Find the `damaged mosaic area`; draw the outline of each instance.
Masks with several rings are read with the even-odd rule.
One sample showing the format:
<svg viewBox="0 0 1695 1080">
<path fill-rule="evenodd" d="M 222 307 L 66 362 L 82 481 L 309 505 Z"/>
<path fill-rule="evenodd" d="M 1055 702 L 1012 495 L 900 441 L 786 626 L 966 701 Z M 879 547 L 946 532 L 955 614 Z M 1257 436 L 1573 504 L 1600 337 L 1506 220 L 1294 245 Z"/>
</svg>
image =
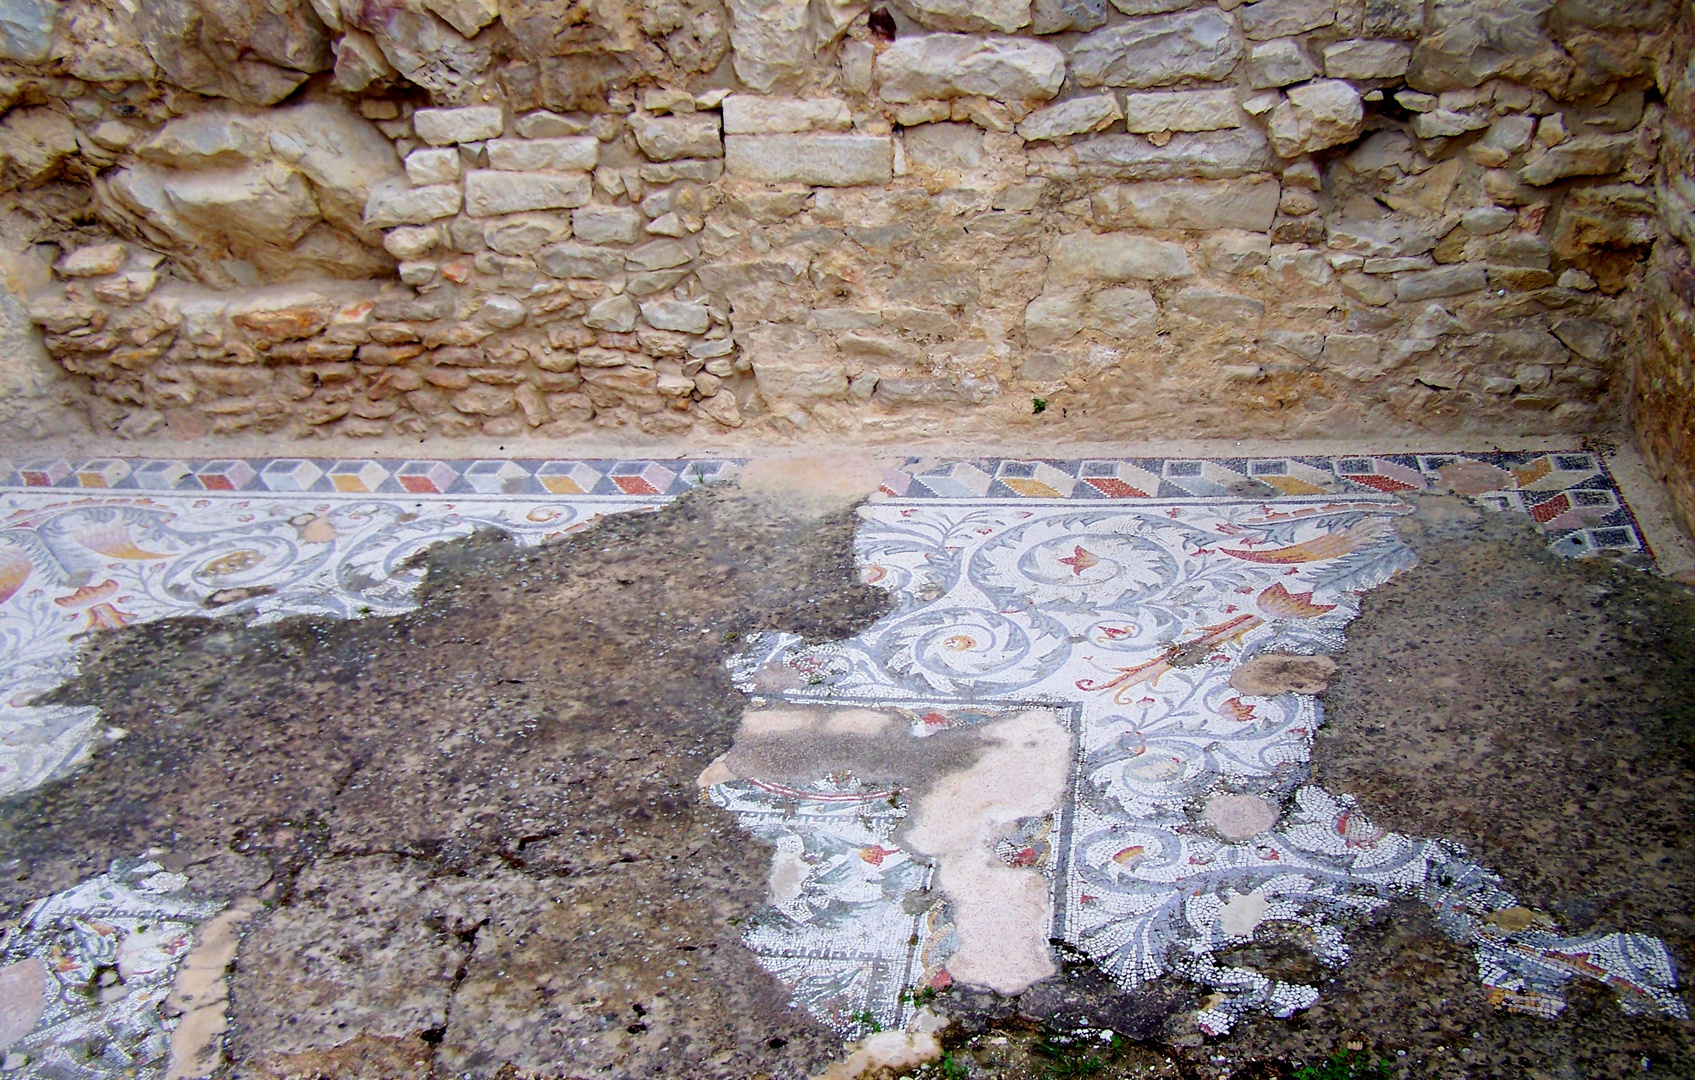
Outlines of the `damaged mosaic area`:
<svg viewBox="0 0 1695 1080">
<path fill-rule="evenodd" d="M 1392 526 L 1410 507 L 1386 495 L 1377 496 L 1153 499 L 1107 508 L 1094 499 L 889 499 L 863 509 L 858 545 L 867 580 L 894 593 L 898 608 L 858 638 L 811 647 L 784 635 L 767 636 L 736 662 L 737 682 L 755 701 L 899 708 L 917 739 L 1035 706 L 1069 717 L 1074 748 L 1068 797 L 1047 821 L 987 822 L 979 841 L 1009 866 L 1046 877 L 1052 899 L 1045 933 L 1088 957 L 1125 989 L 1173 973 L 1213 989 L 1195 1018 L 1206 1034 L 1224 1034 L 1250 1009 L 1285 1017 L 1317 1002 L 1317 990 L 1217 962 L 1216 954 L 1251 941 L 1262 923 L 1281 924 L 1328 966 L 1348 960 L 1340 921 L 1409 894 L 1429 904 L 1445 933 L 1474 947 L 1480 975 L 1498 1006 L 1549 1017 L 1561 1012 L 1569 980 L 1585 976 L 1614 988 L 1624 1009 L 1685 1017 L 1667 948 L 1657 938 L 1616 932 L 1562 937 L 1550 917 L 1520 906 L 1498 877 L 1443 840 L 1408 837 L 1377 828 L 1349 800 L 1305 783 L 1323 680 L 1286 669 L 1339 650 L 1361 595 L 1417 561 Z M 747 941 L 818 1017 L 853 1035 L 910 1021 L 918 993 L 950 984 L 949 956 L 971 947 L 949 915 L 968 898 L 930 885 L 896 837 L 903 808 L 899 792 L 864 789 L 849 775 L 797 790 L 745 777 L 712 785 L 711 795 L 787 858 L 787 895 L 767 911 Z M 1027 988 L 1036 978 L 968 981 L 1011 994 Z M 1041 482 L 1040 464 L 1018 479 Z M 950 465 L 944 483 L 972 466 Z"/>
<path fill-rule="evenodd" d="M 774 849 L 771 902 L 750 924 L 744 941 L 814 1016 L 847 1035 L 923 1022 L 923 1001 L 955 980 L 1015 993 L 1056 970 L 1050 937 L 1088 957 L 1125 988 L 1173 973 L 1211 988 L 1196 1022 L 1215 1035 L 1252 1010 L 1286 1016 L 1315 1002 L 1316 990 L 1216 960 L 1270 923 L 1331 966 L 1348 960 L 1342 920 L 1409 894 L 1429 904 L 1444 932 L 1471 947 L 1497 1005 L 1552 1017 L 1578 975 L 1612 986 L 1625 1009 L 1683 1016 L 1666 947 L 1653 937 L 1612 932 L 1570 938 L 1452 845 L 1376 829 L 1348 800 L 1304 783 L 1327 653 L 1339 650 L 1361 595 L 1415 561 L 1393 530 L 1406 491 L 1455 490 L 1490 508 L 1528 513 L 1559 553 L 1646 553 L 1634 524 L 1594 455 L 1580 453 L 1312 459 L 906 462 L 864 509 L 856 543 L 866 580 L 891 592 L 897 610 L 857 638 L 815 647 L 778 634 L 754 641 L 732 668 L 758 715 L 811 708 L 846 735 L 918 745 L 970 739 L 977 763 L 953 771 L 952 803 L 925 804 L 922 785 L 869 783 L 848 766 L 821 776 L 707 775 L 706 795 Z M 208 612 L 262 623 L 301 614 L 351 618 L 406 610 L 422 572 L 412 558 L 431 544 L 491 528 L 533 545 L 587 527 L 606 514 L 654 508 L 701 483 L 734 478 L 735 462 L 303 461 L 134 462 L 27 462 L 6 476 L 0 625 L 6 681 L 0 719 L 0 798 L 72 771 L 92 739 L 123 738 L 91 709 L 31 703 L 71 674 L 82 634 L 132 622 Z M 197 929 L 224 905 L 179 894 L 180 883 L 144 853 L 90 882 L 36 903 L 0 937 L 0 993 L 29 997 L 39 967 L 44 1017 L 2 1040 L 36 1072 L 58 1060 L 40 1047 L 97 1039 L 106 1055 L 80 1075 L 163 1075 L 174 1017 L 159 1009 Z M 1051 774 L 1051 788 L 988 806 L 971 794 L 997 776 Z M 105 971 L 123 972 L 123 995 L 100 993 Z M 1023 919 L 985 918 L 983 896 Z"/>
</svg>

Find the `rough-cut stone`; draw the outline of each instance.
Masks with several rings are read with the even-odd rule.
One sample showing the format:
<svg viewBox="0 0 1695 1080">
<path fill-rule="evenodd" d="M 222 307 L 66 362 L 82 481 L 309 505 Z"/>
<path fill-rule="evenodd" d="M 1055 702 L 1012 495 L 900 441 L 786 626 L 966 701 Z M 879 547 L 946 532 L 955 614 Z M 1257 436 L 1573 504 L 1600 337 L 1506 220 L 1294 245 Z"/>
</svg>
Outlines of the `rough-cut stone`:
<svg viewBox="0 0 1695 1080">
<path fill-rule="evenodd" d="M 1411 47 L 1401 42 L 1390 40 L 1350 40 L 1327 45 L 1323 53 L 1326 76 L 1337 79 L 1394 79 L 1405 75 L 1411 59 Z"/>
<path fill-rule="evenodd" d="M 80 247 L 65 255 L 54 268 L 63 276 L 75 278 L 103 276 L 117 272 L 122 266 L 127 254 L 127 247 L 120 242 Z"/>
<path fill-rule="evenodd" d="M 732 177 L 764 183 L 803 183 L 816 186 L 837 187 L 886 183 L 892 178 L 893 144 L 888 136 L 848 134 L 790 134 L 782 135 L 734 135 L 726 139 L 726 168 Z"/>
<path fill-rule="evenodd" d="M 1115 95 L 1110 93 L 1074 98 L 1036 110 L 1017 125 L 1017 133 L 1027 141 L 1051 140 L 1066 136 L 1102 130 L 1124 116 Z"/>
<path fill-rule="evenodd" d="M 605 279 L 621 271 L 625 264 L 625 254 L 619 250 L 573 242 L 565 242 L 546 247 L 536 255 L 536 263 L 543 273 L 556 278 L 584 278 Z"/>
<path fill-rule="evenodd" d="M 265 123 L 258 118 L 222 110 L 211 110 L 171 120 L 152 136 L 138 143 L 135 148 L 136 156 L 146 161 L 178 168 L 196 169 L 238 164 L 263 158 L 269 149 Z"/>
<path fill-rule="evenodd" d="M 1053 270 L 1063 278 L 1110 281 L 1140 280 L 1161 281 L 1193 276 L 1194 270 L 1182 245 L 1136 235 L 1119 233 L 1091 234 L 1070 234 L 1056 241 L 1050 257 Z"/>
<path fill-rule="evenodd" d="M 405 159 L 405 170 L 411 183 L 417 187 L 439 184 L 452 184 L 459 179 L 462 169 L 462 158 L 458 151 L 452 148 L 420 149 L 412 151 Z"/>
<path fill-rule="evenodd" d="M 680 159 L 721 158 L 724 153 L 719 131 L 720 120 L 717 114 L 710 112 L 661 117 L 652 117 L 642 113 L 633 114 L 628 122 L 642 151 L 651 161 L 670 161 Z"/>
<path fill-rule="evenodd" d="M 1031 11 L 1030 33 L 1041 35 L 1072 31 L 1087 31 L 1095 29 L 1105 23 L 1109 9 L 1105 0 L 1034 0 Z"/>
<path fill-rule="evenodd" d="M 1210 179 L 1227 178 L 1271 170 L 1275 160 L 1264 135 L 1253 125 L 1231 130 L 1175 134 L 1165 145 L 1156 145 L 1140 135 L 1108 134 L 1045 153 L 1039 148 L 1032 148 L 1031 157 L 1040 170 L 1047 170 L 1051 162 L 1054 175 L 1074 174 L 1132 180 L 1151 180 L 1190 177 Z"/>
<path fill-rule="evenodd" d="M 1124 105 L 1126 130 L 1136 133 L 1222 130 L 1239 127 L 1244 117 L 1236 102 L 1233 90 L 1138 93 L 1125 94 Z"/>
<path fill-rule="evenodd" d="M 52 36 L 60 6 L 52 0 L 6 0 L 0 7 L 0 59 L 25 63 L 37 63 L 47 60 L 51 52 Z"/>
<path fill-rule="evenodd" d="M 1041 42 L 1014 38 L 972 36 L 956 34 L 930 34 L 898 39 L 878 56 L 876 66 L 881 98 L 896 103 L 964 96 L 981 96 L 1007 102 L 1044 101 L 1054 98 L 1065 78 L 1065 55 L 1057 47 Z"/>
<path fill-rule="evenodd" d="M 1121 25 L 1097 30 L 1078 40 L 1071 53 L 1071 72 L 1078 85 L 1088 87 L 1107 85 L 1141 88 L 1167 85 L 1187 79 L 1222 79 L 1233 70 L 1244 49 L 1234 20 L 1216 9 L 1206 8 L 1192 12 L 1137 19 Z"/>
<path fill-rule="evenodd" d="M 571 217 L 573 234 L 578 239 L 591 244 L 636 243 L 643 234 L 644 217 L 636 210 L 629 207 L 598 205 L 587 205 L 574 210 Z"/>
<path fill-rule="evenodd" d="M 443 19 L 466 38 L 474 37 L 483 28 L 499 17 L 499 7 L 496 0 L 423 0 L 425 6 Z"/>
<path fill-rule="evenodd" d="M 811 332 L 799 327 L 787 325 L 765 325 L 736 335 L 744 354 L 752 367 L 760 394 L 770 400 L 822 398 L 839 396 L 847 392 L 848 378 L 843 367 Z"/>
<path fill-rule="evenodd" d="M 452 109 L 419 109 L 412 116 L 413 127 L 418 138 L 429 144 L 439 146 L 480 141 L 497 137 L 503 133 L 504 124 L 503 111 L 499 106 L 472 106 Z"/>
<path fill-rule="evenodd" d="M 594 168 L 598 159 L 599 141 L 591 136 L 557 138 L 521 139 L 502 138 L 489 140 L 486 146 L 489 166 L 495 170 L 518 171 L 588 171 Z"/>
<path fill-rule="evenodd" d="M 403 168 L 392 143 L 369 122 L 338 101 L 304 103 L 275 111 L 270 117 L 268 145 L 272 154 L 304 174 L 312 183 L 321 214 L 329 221 L 357 235 L 363 233 L 363 213 L 371 188 L 398 176 Z M 379 241 L 374 235 L 361 235 L 361 239 L 373 245 Z"/>
<path fill-rule="evenodd" d="M 1243 32 L 1250 39 L 1261 40 L 1291 36 L 1331 25 L 1335 20 L 1337 0 L 1259 0 L 1238 10 Z"/>
<path fill-rule="evenodd" d="M 1291 88 L 1285 101 L 1272 111 L 1268 129 L 1272 145 L 1279 156 L 1289 158 L 1348 142 L 1358 137 L 1364 128 L 1364 109 L 1359 93 L 1349 84 L 1339 80 L 1320 80 Z"/>
<path fill-rule="evenodd" d="M 1402 303 L 1458 295 L 1477 291 L 1487 286 L 1487 274 L 1483 266 L 1474 263 L 1440 267 L 1427 271 L 1406 273 L 1396 278 L 1397 297 Z"/>
<path fill-rule="evenodd" d="M 798 82 L 813 54 L 812 39 L 809 27 L 809 0 L 730 0 L 728 6 L 730 18 L 729 34 L 733 50 L 733 62 L 737 77 L 752 90 L 767 93 L 781 84 Z"/>
<path fill-rule="evenodd" d="M 513 172 L 494 170 L 472 170 L 465 177 L 464 210 L 469 216 L 479 217 L 526 211 L 577 207 L 589 202 L 592 184 L 588 175 L 579 173 Z"/>
<path fill-rule="evenodd" d="M 1137 287 L 1115 287 L 1100 290 L 1089 301 L 1087 316 L 1090 327 L 1101 330 L 1119 341 L 1149 336 L 1153 334 L 1158 324 L 1158 307 L 1150 291 Z"/>
<path fill-rule="evenodd" d="M 1634 133 L 1581 135 L 1527 156 L 1526 163 L 1518 172 L 1518 177 L 1526 183 L 1541 186 L 1574 176 L 1598 176 L 1616 172 L 1622 167 L 1635 142 Z"/>
<path fill-rule="evenodd" d="M 660 299 L 640 304 L 641 316 L 648 324 L 656 329 L 695 334 L 704 334 L 711 325 L 711 317 L 707 306 L 703 302 Z"/>
<path fill-rule="evenodd" d="M 1178 229 L 1236 229 L 1263 232 L 1270 228 L 1279 204 L 1280 186 L 1275 178 L 1250 177 L 1225 180 L 1175 180 L 1113 185 L 1096 192 L 1091 201 L 1092 218 L 1097 225 L 1113 228 Z"/>
<path fill-rule="evenodd" d="M 433 185 L 411 189 L 405 182 L 392 181 L 372 189 L 363 214 L 365 224 L 380 228 L 398 225 L 423 225 L 439 219 L 453 216 L 461 208 L 462 196 L 458 188 L 452 185 Z"/>
<path fill-rule="evenodd" d="M 852 126 L 852 116 L 845 102 L 837 98 L 769 98 L 752 95 L 729 95 L 722 103 L 723 129 L 725 135 L 748 134 L 776 134 L 815 131 L 847 132 Z"/>
<path fill-rule="evenodd" d="M 638 313 L 636 305 L 628 294 L 621 293 L 602 298 L 590 307 L 584 318 L 585 325 L 591 328 L 617 333 L 627 333 L 635 329 Z M 565 276 L 581 276 L 577 275 L 560 275 Z"/>
<path fill-rule="evenodd" d="M 1305 81 L 1317 74 L 1317 68 L 1299 41 L 1294 39 L 1278 39 L 1249 46 L 1246 70 L 1249 86 L 1256 89 L 1280 87 Z"/>
<path fill-rule="evenodd" d="M 922 26 L 932 30 L 971 32 L 1013 32 L 1028 25 L 1031 20 L 1031 0 L 895 0 L 896 7 Z"/>
</svg>

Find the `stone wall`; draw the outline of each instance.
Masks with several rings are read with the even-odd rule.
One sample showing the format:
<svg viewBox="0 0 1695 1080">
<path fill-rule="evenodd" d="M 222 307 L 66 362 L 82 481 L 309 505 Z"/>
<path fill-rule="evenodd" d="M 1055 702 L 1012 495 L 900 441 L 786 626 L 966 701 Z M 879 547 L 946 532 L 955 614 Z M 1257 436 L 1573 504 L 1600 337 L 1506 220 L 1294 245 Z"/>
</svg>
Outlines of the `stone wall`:
<svg viewBox="0 0 1695 1080">
<path fill-rule="evenodd" d="M 1695 0 L 1682 0 L 1677 24 L 1660 67 L 1659 87 L 1667 105 L 1657 190 L 1661 238 L 1656 242 L 1645 283 L 1647 332 L 1635 360 L 1632 418 L 1637 440 L 1653 472 L 1666 482 L 1685 528 L 1695 534 L 1695 270 L 1690 253 L 1695 246 Z"/>
<path fill-rule="evenodd" d="M 1680 0 L 897 0 L 886 7 L 821 0 L 0 0 L 2 235 L 16 288 L 66 379 L 53 391 L 104 434 L 608 434 L 893 439 L 1047 430 L 1064 439 L 1589 432 L 1617 426 L 1642 325 L 1643 264 L 1658 231 L 1654 187 L 1667 80 L 1658 68 Z M 1688 348 L 1644 374 L 1681 389 L 1637 395 L 1644 423 L 1688 402 Z"/>
</svg>

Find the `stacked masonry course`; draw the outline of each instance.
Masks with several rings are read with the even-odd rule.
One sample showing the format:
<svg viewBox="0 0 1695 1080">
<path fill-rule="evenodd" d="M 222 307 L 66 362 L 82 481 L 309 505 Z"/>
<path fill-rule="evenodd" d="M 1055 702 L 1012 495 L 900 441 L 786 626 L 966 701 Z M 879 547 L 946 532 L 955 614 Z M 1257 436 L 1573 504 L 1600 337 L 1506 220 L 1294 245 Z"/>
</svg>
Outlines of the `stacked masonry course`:
<svg viewBox="0 0 1695 1080">
<path fill-rule="evenodd" d="M 350 436 L 634 432 L 896 438 L 1060 423 L 1066 437 L 1592 432 L 1622 416 L 1637 350 L 1677 283 L 1643 287 L 1648 252 L 1687 225 L 1688 153 L 1660 162 L 1665 100 L 1688 96 L 1687 0 L 901 0 L 886 8 L 829 0 L 403 0 L 150 0 L 136 11 L 114 0 L 0 0 L 0 139 L 10 295 L 0 305 L 15 426 L 37 424 L 63 401 L 102 434 L 192 436 L 238 432 Z M 1687 251 L 1655 257 L 1688 285 Z M 28 366 L 33 322 L 52 362 Z"/>
</svg>

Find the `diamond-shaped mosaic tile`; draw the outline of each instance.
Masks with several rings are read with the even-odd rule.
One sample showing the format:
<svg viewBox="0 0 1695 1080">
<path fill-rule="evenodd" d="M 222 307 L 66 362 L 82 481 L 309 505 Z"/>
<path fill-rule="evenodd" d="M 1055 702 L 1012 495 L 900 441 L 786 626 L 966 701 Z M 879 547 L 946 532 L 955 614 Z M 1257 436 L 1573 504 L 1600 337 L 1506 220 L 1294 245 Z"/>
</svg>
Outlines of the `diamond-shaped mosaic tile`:
<svg viewBox="0 0 1695 1080">
<path fill-rule="evenodd" d="M 247 461 L 241 460 L 218 460 L 205 463 L 194 474 L 201 486 L 207 490 L 236 491 L 246 488 L 258 474 Z"/>
<path fill-rule="evenodd" d="M 309 460 L 299 459 L 278 459 L 267 464 L 261 473 L 261 480 L 269 490 L 281 492 L 301 492 L 309 490 L 324 474 L 322 469 Z"/>
<path fill-rule="evenodd" d="M 134 474 L 134 481 L 137 487 L 150 490 L 173 490 L 194 471 L 186 462 L 172 460 L 149 460 L 137 467 Z"/>
<path fill-rule="evenodd" d="M 667 493 L 675 480 L 677 474 L 656 462 L 639 462 L 622 462 L 614 466 L 610 474 L 610 479 L 626 495 L 657 495 Z"/>
<path fill-rule="evenodd" d="M 994 476 L 971 463 L 958 462 L 931 472 L 915 475 L 914 480 L 921 486 L 942 497 L 986 497 Z"/>
<path fill-rule="evenodd" d="M 352 493 L 375 493 L 389 475 L 388 470 L 374 460 L 337 461 L 330 469 L 328 474 L 331 483 L 337 491 Z"/>
<path fill-rule="evenodd" d="M 515 462 L 507 460 L 484 460 L 475 462 L 465 471 L 464 480 L 474 490 L 483 494 L 515 494 L 523 491 L 530 474 L 524 467 Z"/>
<path fill-rule="evenodd" d="M 447 492 L 460 474 L 445 462 L 437 460 L 415 460 L 404 463 L 395 475 L 396 481 L 405 491 L 416 494 L 442 494 Z"/>
<path fill-rule="evenodd" d="M 27 462 L 19 467 L 18 472 L 24 483 L 30 486 L 49 487 L 56 485 L 72 474 L 72 465 L 63 459 L 47 459 Z"/>
<path fill-rule="evenodd" d="M 1021 495 L 1034 498 L 1064 498 L 1070 495 L 1077 484 L 1077 478 L 1070 474 L 1045 462 L 1037 461 L 1002 461 L 996 477 L 1005 485 Z"/>
<path fill-rule="evenodd" d="M 1411 490 L 1424 490 L 1427 485 L 1425 479 L 1417 470 L 1380 458 L 1340 458 L 1336 460 L 1336 472 L 1345 479 L 1382 492 L 1391 494 Z"/>
<path fill-rule="evenodd" d="M 1106 496 L 1114 498 L 1146 498 L 1157 494 L 1160 483 L 1160 476 L 1131 462 L 1114 460 L 1083 461 L 1079 473 L 1080 479 Z"/>
<path fill-rule="evenodd" d="M 601 474 L 584 462 L 578 461 L 549 461 L 542 464 L 536 472 L 536 479 L 547 492 L 557 495 L 574 495 L 591 493 L 602 478 Z"/>
<path fill-rule="evenodd" d="M 87 462 L 77 468 L 76 473 L 79 486 L 85 488 L 113 488 L 130 474 L 131 468 L 128 463 L 118 459 L 95 459 Z"/>
</svg>

